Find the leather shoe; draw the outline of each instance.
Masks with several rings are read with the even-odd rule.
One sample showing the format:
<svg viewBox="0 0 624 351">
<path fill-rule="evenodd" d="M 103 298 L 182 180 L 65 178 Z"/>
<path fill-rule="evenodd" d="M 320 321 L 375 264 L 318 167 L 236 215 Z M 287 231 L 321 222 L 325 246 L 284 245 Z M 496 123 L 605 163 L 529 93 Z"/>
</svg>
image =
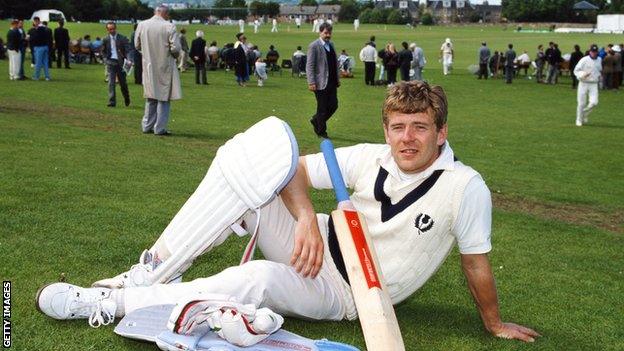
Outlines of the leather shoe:
<svg viewBox="0 0 624 351">
<path fill-rule="evenodd" d="M 171 136 L 172 134 L 172 133 L 168 131 L 165 131 L 161 133 L 156 133 L 153 135 L 162 136 Z"/>
<path fill-rule="evenodd" d="M 113 103 L 109 103 L 108 102 L 107 107 L 114 107 L 117 106 Z"/>
<path fill-rule="evenodd" d="M 125 98 L 124 101 L 124 103 L 126 107 L 130 105 L 130 100 L 129 98 Z"/>
</svg>

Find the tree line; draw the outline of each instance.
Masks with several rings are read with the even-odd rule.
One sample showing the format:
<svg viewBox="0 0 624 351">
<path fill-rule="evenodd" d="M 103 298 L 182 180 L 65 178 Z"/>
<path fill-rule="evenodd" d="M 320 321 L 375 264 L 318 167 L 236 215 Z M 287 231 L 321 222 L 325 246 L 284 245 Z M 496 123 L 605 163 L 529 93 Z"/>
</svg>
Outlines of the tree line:
<svg viewBox="0 0 624 351">
<path fill-rule="evenodd" d="M 18 0 L 0 0 L 0 18 L 13 18 L 28 19 L 36 9 L 56 9 L 62 11 L 68 19 L 73 19 L 77 21 L 88 21 L 92 22 L 104 19 L 143 19 L 151 17 L 154 11 L 138 0 Z"/>
<path fill-rule="evenodd" d="M 624 13 L 624 0 L 589 0 L 589 2 L 598 7 L 598 10 L 574 10 L 573 5 L 581 0 L 502 0 L 502 15 L 509 20 L 520 22 L 595 22 L 597 14 L 606 13 Z"/>
</svg>

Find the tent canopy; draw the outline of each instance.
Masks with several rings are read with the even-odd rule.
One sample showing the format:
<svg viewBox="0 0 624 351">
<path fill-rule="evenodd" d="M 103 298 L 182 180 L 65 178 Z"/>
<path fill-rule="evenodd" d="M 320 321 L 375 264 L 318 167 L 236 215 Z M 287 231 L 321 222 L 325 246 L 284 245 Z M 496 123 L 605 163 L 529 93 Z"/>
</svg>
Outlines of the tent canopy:
<svg viewBox="0 0 624 351">
<path fill-rule="evenodd" d="M 576 10 L 597 10 L 600 8 L 588 2 L 583 0 L 574 4 L 573 9 Z"/>
</svg>

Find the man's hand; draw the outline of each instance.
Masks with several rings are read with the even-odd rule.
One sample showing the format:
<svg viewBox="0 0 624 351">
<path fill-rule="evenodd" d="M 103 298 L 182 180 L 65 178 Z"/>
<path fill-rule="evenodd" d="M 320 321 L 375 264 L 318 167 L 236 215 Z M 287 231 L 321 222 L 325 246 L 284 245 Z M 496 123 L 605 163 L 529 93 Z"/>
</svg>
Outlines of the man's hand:
<svg viewBox="0 0 624 351">
<path fill-rule="evenodd" d="M 542 336 L 532 329 L 513 323 L 501 323 L 498 327 L 494 328 L 490 331 L 493 335 L 500 338 L 509 339 L 515 339 L 520 340 L 526 342 L 534 342 L 536 337 Z"/>
<path fill-rule="evenodd" d="M 317 90 L 316 85 L 317 84 L 309 84 L 308 89 L 311 91 L 315 91 Z"/>
<path fill-rule="evenodd" d="M 469 288 L 472 294 L 486 329 L 496 337 L 521 340 L 527 342 L 533 342 L 535 337 L 540 336 L 540 334 L 529 328 L 512 323 L 503 323 L 500 318 L 497 294 L 495 283 L 488 258 L 486 254 L 462 254 L 461 257 L 462 268 L 466 277 Z"/>
<path fill-rule="evenodd" d="M 295 237 L 294 248 L 290 263 L 298 273 L 300 273 L 305 277 L 309 276 L 313 278 L 317 275 L 320 270 L 323 261 L 324 245 L 318 226 L 316 219 L 316 214 L 311 217 L 301 218 L 298 219 L 295 231 Z"/>
<path fill-rule="evenodd" d="M 294 238 L 294 247 L 290 262 L 297 272 L 302 274 L 305 277 L 316 277 L 323 263 L 324 244 L 319 229 L 315 212 L 308 194 L 309 181 L 304 157 L 300 157 L 295 175 L 283 190 L 280 195 L 286 207 L 292 215 L 297 221 Z"/>
</svg>

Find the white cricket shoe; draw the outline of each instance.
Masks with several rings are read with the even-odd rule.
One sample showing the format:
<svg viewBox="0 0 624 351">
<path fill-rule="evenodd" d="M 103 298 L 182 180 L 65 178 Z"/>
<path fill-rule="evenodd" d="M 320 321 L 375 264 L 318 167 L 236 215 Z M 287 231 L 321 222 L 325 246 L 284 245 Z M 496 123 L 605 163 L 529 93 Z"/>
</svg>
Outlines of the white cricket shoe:
<svg viewBox="0 0 624 351">
<path fill-rule="evenodd" d="M 103 288 L 83 288 L 73 285 L 65 283 L 52 283 L 41 288 L 37 293 L 35 302 L 37 309 L 46 315 L 52 318 L 61 320 L 74 319 L 89 319 L 89 325 L 95 328 L 112 323 L 114 320 L 117 307 L 115 302 L 110 298 L 111 290 Z"/>
<path fill-rule="evenodd" d="M 132 266 L 129 271 L 120 274 L 114 277 L 100 280 L 93 283 L 91 287 L 100 287 L 112 289 L 118 289 L 130 287 L 138 287 L 149 286 L 153 284 L 152 279 L 152 273 L 155 268 L 156 264 L 151 253 L 147 250 L 144 250 L 139 259 L 139 263 Z"/>
</svg>

